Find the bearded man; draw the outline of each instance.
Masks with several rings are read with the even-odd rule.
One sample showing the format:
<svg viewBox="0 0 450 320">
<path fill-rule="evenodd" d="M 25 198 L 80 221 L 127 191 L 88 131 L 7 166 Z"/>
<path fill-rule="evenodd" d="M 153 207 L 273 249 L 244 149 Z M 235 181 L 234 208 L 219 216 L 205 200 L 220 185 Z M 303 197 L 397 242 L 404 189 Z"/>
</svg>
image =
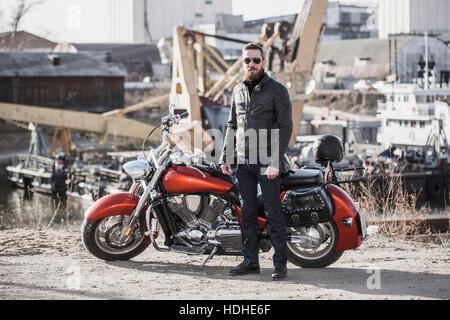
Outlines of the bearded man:
<svg viewBox="0 0 450 320">
<path fill-rule="evenodd" d="M 233 91 L 223 150 L 221 160 L 221 169 L 224 174 L 232 174 L 235 144 L 237 148 L 237 169 L 236 174 L 241 202 L 242 221 L 241 221 L 244 261 L 229 273 L 234 276 L 260 273 L 259 258 L 259 239 L 257 209 L 257 192 L 259 183 L 270 228 L 269 232 L 272 245 L 275 252 L 273 258 L 274 270 L 272 274 L 272 280 L 283 280 L 287 275 L 287 245 L 285 219 L 282 211 L 280 197 L 280 166 L 283 155 L 288 146 L 292 131 L 292 109 L 288 90 L 280 83 L 268 75 L 264 70 L 266 63 L 262 46 L 257 43 L 249 43 L 243 47 L 242 66 L 246 72 L 246 79 L 235 87 Z"/>
</svg>

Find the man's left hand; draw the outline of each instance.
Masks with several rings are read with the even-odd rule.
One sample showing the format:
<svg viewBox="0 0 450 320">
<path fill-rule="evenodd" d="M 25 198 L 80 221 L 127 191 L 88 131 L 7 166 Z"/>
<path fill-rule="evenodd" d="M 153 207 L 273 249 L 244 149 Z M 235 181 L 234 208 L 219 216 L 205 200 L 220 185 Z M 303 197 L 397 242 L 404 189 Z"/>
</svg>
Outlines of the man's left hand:
<svg viewBox="0 0 450 320">
<path fill-rule="evenodd" d="M 279 169 L 271 166 L 268 166 L 265 173 L 267 175 L 268 179 L 274 179 L 278 176 L 279 172 Z"/>
</svg>

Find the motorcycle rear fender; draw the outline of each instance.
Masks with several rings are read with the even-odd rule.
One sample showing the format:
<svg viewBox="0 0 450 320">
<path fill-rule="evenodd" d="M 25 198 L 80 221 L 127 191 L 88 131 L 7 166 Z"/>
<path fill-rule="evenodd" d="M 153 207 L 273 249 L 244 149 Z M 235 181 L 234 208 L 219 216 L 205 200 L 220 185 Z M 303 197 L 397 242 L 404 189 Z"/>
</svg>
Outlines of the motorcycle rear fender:
<svg viewBox="0 0 450 320">
<path fill-rule="evenodd" d="M 362 237 L 360 217 L 352 198 L 343 190 L 339 187 L 329 183 L 325 188 L 331 193 L 335 208 L 335 214 L 333 217 L 338 229 L 338 242 L 335 251 L 342 251 L 356 248 L 360 246 L 362 242 Z"/>
</svg>

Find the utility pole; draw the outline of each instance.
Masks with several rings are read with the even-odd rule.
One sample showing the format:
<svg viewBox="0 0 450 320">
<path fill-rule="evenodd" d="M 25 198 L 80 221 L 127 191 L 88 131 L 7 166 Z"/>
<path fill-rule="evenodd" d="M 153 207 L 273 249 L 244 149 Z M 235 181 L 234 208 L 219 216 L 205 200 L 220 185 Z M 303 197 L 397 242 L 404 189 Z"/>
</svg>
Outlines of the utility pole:
<svg viewBox="0 0 450 320">
<path fill-rule="evenodd" d="M 424 88 L 426 91 L 429 87 L 429 83 L 428 70 L 429 67 L 428 66 L 429 59 L 428 58 L 428 32 L 425 32 L 425 83 Z"/>
<path fill-rule="evenodd" d="M 148 38 L 149 42 L 152 42 L 152 39 L 148 23 L 148 5 L 147 0 L 144 0 L 144 26 L 146 34 Z"/>
</svg>

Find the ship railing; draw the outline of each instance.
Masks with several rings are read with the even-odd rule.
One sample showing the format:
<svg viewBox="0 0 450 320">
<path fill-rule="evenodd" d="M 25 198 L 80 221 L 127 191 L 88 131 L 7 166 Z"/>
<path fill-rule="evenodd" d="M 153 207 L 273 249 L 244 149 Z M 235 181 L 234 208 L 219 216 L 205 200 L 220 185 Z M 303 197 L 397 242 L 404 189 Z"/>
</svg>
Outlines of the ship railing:
<svg viewBox="0 0 450 320">
<path fill-rule="evenodd" d="M 421 116 L 433 116 L 435 115 L 435 111 L 434 107 L 431 106 L 426 104 L 422 105 L 417 104 L 417 114 Z"/>
<path fill-rule="evenodd" d="M 36 155 L 30 154 L 17 154 L 13 156 L 12 162 L 13 166 L 18 166 L 16 165 L 22 164 L 22 168 L 33 169 L 42 169 L 42 168 L 47 171 L 51 171 L 53 170 L 53 166 L 54 160 L 52 159 Z"/>
</svg>

